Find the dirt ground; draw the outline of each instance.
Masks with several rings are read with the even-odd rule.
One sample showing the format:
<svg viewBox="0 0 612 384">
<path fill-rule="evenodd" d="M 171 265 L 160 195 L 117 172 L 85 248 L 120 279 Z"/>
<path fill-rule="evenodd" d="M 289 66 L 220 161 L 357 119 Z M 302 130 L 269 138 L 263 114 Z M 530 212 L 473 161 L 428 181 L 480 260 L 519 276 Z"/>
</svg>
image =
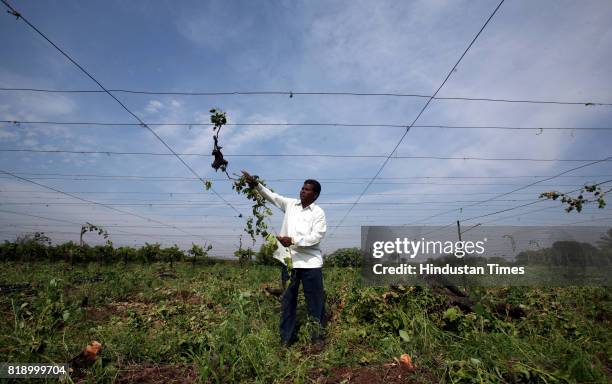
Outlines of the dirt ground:
<svg viewBox="0 0 612 384">
<path fill-rule="evenodd" d="M 434 376 L 429 372 L 418 369 L 410 370 L 401 367 L 396 363 L 390 363 L 386 364 L 358 367 L 335 367 L 325 371 L 321 370 L 314 371 L 311 377 L 314 383 L 321 384 L 349 383 L 362 384 L 387 383 L 395 384 L 396 383 L 433 383 L 437 382 Z"/>
<path fill-rule="evenodd" d="M 154 365 L 134 365 L 126 367 L 120 370 L 119 375 L 115 383 L 119 384 L 136 383 L 158 384 L 167 383 L 193 383 L 197 382 L 197 375 L 193 367 L 178 365 Z"/>
<path fill-rule="evenodd" d="M 313 371 L 309 377 L 312 382 L 318 384 L 352 383 L 359 384 L 365 384 L 388 383 L 392 384 L 407 383 L 411 384 L 436 383 L 435 377 L 429 372 L 418 369 L 410 370 L 403 368 L 396 363 L 389 363 L 380 365 L 349 367 L 336 367 L 325 370 L 321 369 Z M 181 383 L 188 384 L 198 382 L 197 373 L 193 367 L 184 365 L 170 365 L 136 364 L 121 368 L 115 383 L 119 384 L 136 383 L 144 384 Z"/>
</svg>

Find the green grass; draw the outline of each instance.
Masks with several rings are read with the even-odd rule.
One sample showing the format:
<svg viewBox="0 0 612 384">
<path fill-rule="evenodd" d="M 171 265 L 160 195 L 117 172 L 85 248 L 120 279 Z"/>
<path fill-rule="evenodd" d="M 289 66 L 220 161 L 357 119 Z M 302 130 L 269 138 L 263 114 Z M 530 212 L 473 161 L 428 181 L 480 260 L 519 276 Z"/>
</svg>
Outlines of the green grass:
<svg viewBox="0 0 612 384">
<path fill-rule="evenodd" d="M 121 375 L 124 369 L 135 364 L 194 365 L 201 382 L 309 382 L 316 377 L 313 372 L 331 372 L 336 367 L 376 366 L 392 362 L 407 352 L 424 375 L 414 375 L 416 381 L 460 383 L 503 382 L 513 383 L 610 382 L 612 347 L 612 297 L 610 289 L 589 287 L 545 288 L 475 288 L 471 290 L 481 303 L 477 313 L 466 313 L 448 304 L 444 297 L 426 288 L 401 287 L 394 290 L 358 286 L 358 270 L 339 268 L 324 269 L 327 309 L 332 317 L 327 329 L 327 347 L 320 353 L 310 353 L 308 327 L 302 298 L 298 315 L 304 325 L 295 346 L 288 349 L 281 347 L 278 332 L 280 305 L 278 301 L 265 295 L 262 287 L 278 285 L 279 268 L 261 266 L 240 267 L 231 263 L 193 266 L 189 263 L 177 263 L 171 271 L 166 264 L 82 265 L 7 262 L 2 264 L 0 284 L 32 282 L 33 291 L 7 294 L 0 297 L 0 310 L 5 321 L 0 322 L 0 362 L 65 362 L 78 355 L 88 342 L 95 339 L 103 344 L 102 358 L 92 369 L 89 381 L 111 382 Z M 525 309 L 526 317 L 511 320 L 493 311 L 496 303 L 508 303 Z M 86 296 L 88 306 L 81 307 Z M 89 281 L 94 276 L 100 281 Z"/>
</svg>

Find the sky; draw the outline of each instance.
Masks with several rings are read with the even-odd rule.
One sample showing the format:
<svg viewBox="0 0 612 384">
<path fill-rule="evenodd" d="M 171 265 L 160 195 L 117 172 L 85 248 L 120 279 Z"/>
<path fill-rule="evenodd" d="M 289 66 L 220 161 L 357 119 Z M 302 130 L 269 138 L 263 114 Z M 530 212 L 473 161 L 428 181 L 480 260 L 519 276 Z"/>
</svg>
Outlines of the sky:
<svg viewBox="0 0 612 384">
<path fill-rule="evenodd" d="M 213 244 L 212 256 L 230 257 L 239 245 L 252 245 L 243 230 L 251 203 L 231 189 L 231 181 L 211 168 L 212 132 L 209 109 L 218 108 L 226 112 L 230 125 L 223 127 L 219 140 L 229 164 L 230 175 L 245 169 L 260 176 L 279 194 L 297 198 L 304 179 L 319 179 L 323 189 L 317 202 L 326 212 L 328 230 L 321 248 L 328 253 L 339 247 L 359 246 L 361 225 L 446 225 L 460 220 L 463 225 L 612 225 L 610 208 L 585 207 L 582 213 L 566 213 L 561 202 L 544 201 L 520 208 L 514 207 L 538 200 L 541 191 L 573 191 L 585 184 L 612 180 L 612 161 L 588 164 L 611 156 L 612 130 L 581 130 L 585 128 L 612 128 L 612 106 L 584 103 L 612 103 L 612 3 L 608 1 L 505 1 L 457 66 L 451 70 L 499 3 L 495 1 L 185 1 L 11 1 L 12 6 L 95 78 L 156 134 L 144 127 L 111 96 L 102 92 L 38 92 L 13 89 L 100 91 L 100 87 L 29 26 L 7 13 L 0 14 L 0 34 L 4 36 L 0 75 L 0 121 L 0 147 L 0 178 L 0 240 L 13 240 L 18 236 L 43 230 L 55 243 L 78 239 L 81 225 L 87 222 L 106 227 L 115 246 L 158 242 L 187 249 L 193 244 Z M 481 98 L 578 102 L 574 105 L 442 99 L 438 98 Z M 180 95 L 159 93 L 240 92 L 284 92 L 280 94 Z M 473 127 L 575 128 L 562 130 L 477 129 Z M 429 98 L 404 95 L 432 96 L 450 73 L 449 78 L 408 131 Z M 274 208 L 271 227 L 279 230 L 283 213 Z M 197 178 L 160 140 L 177 153 L 198 174 Z M 199 178 L 212 180 L 215 193 L 205 190 Z M 84 239 L 91 245 L 105 241 L 90 233 Z M 371 95 L 324 95 L 320 93 L 358 93 Z M 39 152 L 35 151 L 79 151 L 103 153 Z M 56 191 L 62 191 L 89 201 L 85 202 Z M 535 185 L 501 196 L 539 180 Z M 128 93 L 115 90 L 146 91 L 150 93 Z"/>
</svg>

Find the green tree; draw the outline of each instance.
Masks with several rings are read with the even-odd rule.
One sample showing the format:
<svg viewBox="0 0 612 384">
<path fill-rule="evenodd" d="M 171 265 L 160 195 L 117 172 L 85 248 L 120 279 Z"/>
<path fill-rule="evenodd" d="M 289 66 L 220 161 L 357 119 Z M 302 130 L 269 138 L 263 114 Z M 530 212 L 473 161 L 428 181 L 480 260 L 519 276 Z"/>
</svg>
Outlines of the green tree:
<svg viewBox="0 0 612 384">
<path fill-rule="evenodd" d="M 203 261 L 207 261 L 208 257 L 208 252 L 212 249 L 212 245 L 208 245 L 208 246 L 205 245 L 206 249 L 203 248 L 203 247 L 196 244 L 192 243 L 192 247 L 186 252 L 192 257 L 192 262 L 194 266 L 198 257 L 202 259 Z"/>
<path fill-rule="evenodd" d="M 153 262 L 159 259 L 161 252 L 161 244 L 157 243 L 151 244 L 145 242 L 145 245 L 141 247 L 138 251 L 138 255 L 141 261 L 145 263 Z"/>
<path fill-rule="evenodd" d="M 105 245 L 98 245 L 93 247 L 92 251 L 96 261 L 99 262 L 109 263 L 113 261 L 115 257 L 115 250 L 111 241 L 108 239 Z"/>
<path fill-rule="evenodd" d="M 15 242 L 17 256 L 22 260 L 26 260 L 31 261 L 44 259 L 48 257 L 47 247 L 51 242 L 49 238 L 42 232 L 33 232 L 35 233 L 26 234 L 22 236 L 18 236 Z"/>
<path fill-rule="evenodd" d="M 134 261 L 136 259 L 137 253 L 136 249 L 133 248 L 128 246 L 120 246 L 116 251 L 117 256 L 126 264 L 130 261 Z"/>
<path fill-rule="evenodd" d="M 184 259 L 184 253 L 176 244 L 171 247 L 165 248 L 160 252 L 161 256 L 164 261 L 169 262 L 171 268 L 173 266 L 174 261 L 180 261 Z"/>
</svg>

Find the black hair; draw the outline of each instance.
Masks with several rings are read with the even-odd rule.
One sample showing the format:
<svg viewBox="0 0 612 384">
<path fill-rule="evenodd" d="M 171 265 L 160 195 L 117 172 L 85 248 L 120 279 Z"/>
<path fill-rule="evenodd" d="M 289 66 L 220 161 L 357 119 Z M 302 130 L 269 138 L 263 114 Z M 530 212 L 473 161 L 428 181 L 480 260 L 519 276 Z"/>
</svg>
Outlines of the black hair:
<svg viewBox="0 0 612 384">
<path fill-rule="evenodd" d="M 320 194 L 321 190 L 321 186 L 319 182 L 316 180 L 312 179 L 308 179 L 304 181 L 304 184 L 309 184 L 313 186 L 314 188 L 314 192 L 316 193 L 316 197 L 317 199 Z"/>
</svg>

